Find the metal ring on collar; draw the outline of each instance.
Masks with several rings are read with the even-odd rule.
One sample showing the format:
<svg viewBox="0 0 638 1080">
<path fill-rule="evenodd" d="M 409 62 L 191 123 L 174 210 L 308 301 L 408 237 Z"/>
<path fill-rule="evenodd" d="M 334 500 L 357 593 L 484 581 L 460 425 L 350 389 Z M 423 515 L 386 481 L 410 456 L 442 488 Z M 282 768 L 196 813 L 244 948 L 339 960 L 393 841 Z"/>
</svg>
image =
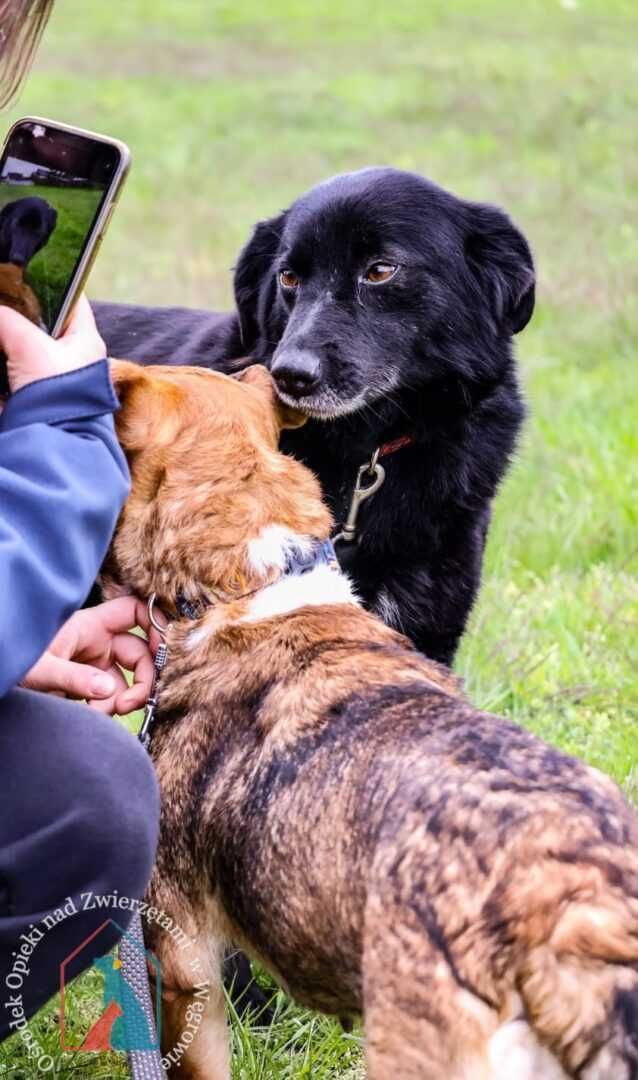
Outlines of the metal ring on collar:
<svg viewBox="0 0 638 1080">
<path fill-rule="evenodd" d="M 154 591 L 148 599 L 147 608 L 149 620 L 151 624 L 164 639 L 166 631 L 166 627 L 158 623 L 155 617 L 154 612 L 156 601 L 156 594 Z"/>
</svg>

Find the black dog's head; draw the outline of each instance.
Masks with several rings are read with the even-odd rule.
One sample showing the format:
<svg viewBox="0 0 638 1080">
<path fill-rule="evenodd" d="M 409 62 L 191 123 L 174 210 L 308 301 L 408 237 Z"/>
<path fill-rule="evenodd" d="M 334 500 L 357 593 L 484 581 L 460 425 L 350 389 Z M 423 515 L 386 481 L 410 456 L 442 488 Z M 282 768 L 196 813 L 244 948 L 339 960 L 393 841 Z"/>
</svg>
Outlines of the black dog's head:
<svg viewBox="0 0 638 1080">
<path fill-rule="evenodd" d="M 37 197 L 24 197 L 4 206 L 0 212 L 0 263 L 11 263 L 24 268 L 33 257 L 48 241 L 56 225 L 58 212 L 44 199 Z"/>
<path fill-rule="evenodd" d="M 500 209 L 461 200 L 419 176 L 389 168 L 372 168 L 336 177 L 312 189 L 278 217 L 258 224 L 236 267 L 235 290 L 244 348 L 271 368 L 281 397 L 313 417 L 327 418 L 349 413 L 391 394 L 399 387 L 417 387 L 438 379 L 462 378 L 477 381 L 496 377 L 509 352 L 510 337 L 526 325 L 535 306 L 533 257 L 523 236 Z"/>
</svg>

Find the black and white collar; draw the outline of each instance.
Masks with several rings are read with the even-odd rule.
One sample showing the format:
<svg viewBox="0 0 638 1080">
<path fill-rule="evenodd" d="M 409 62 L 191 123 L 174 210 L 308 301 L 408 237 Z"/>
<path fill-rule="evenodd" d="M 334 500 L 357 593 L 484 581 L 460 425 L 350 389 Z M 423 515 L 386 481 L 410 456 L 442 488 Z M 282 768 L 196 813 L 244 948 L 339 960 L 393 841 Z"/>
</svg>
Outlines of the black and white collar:
<svg viewBox="0 0 638 1080">
<path fill-rule="evenodd" d="M 331 539 L 313 539 L 310 545 L 291 545 L 287 550 L 281 576 L 275 584 L 261 588 L 272 588 L 286 578 L 303 576 L 325 565 L 329 570 L 339 573 L 340 569 L 334 545 Z M 215 601 L 203 596 L 195 600 L 190 600 L 181 592 L 175 597 L 175 608 L 179 616 L 195 621 L 202 617 L 206 610 L 214 605 Z M 232 597 L 233 600 L 253 596 L 261 590 L 256 589 L 239 597 Z"/>
</svg>

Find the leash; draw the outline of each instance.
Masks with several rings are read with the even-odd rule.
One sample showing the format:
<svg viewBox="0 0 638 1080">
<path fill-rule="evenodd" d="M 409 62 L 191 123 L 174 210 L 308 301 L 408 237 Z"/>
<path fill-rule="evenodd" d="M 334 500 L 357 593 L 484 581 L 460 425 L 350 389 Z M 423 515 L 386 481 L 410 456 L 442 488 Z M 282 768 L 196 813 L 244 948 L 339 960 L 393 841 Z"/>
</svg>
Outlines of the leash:
<svg viewBox="0 0 638 1080">
<path fill-rule="evenodd" d="M 162 639 L 154 658 L 154 672 L 150 695 L 146 703 L 142 725 L 138 733 L 138 738 L 145 749 L 149 751 L 151 729 L 154 724 L 158 701 L 157 696 L 157 684 L 167 659 L 167 645 Z M 152 593 L 149 599 L 147 607 L 150 624 L 160 633 L 164 639 L 165 628 L 158 623 L 154 615 L 154 610 L 156 594 Z"/>
<path fill-rule="evenodd" d="M 156 1034 L 154 1004 L 151 996 L 141 915 L 136 910 L 120 947 L 120 955 L 123 977 L 133 990 L 137 1001 L 143 1012 L 150 1034 Z M 166 1073 L 161 1062 L 161 1053 L 159 1049 L 151 1050 L 129 1050 L 127 1056 L 132 1080 L 166 1080 Z M 163 639 L 155 654 L 153 683 L 145 709 L 142 725 L 137 738 L 148 752 L 151 733 L 157 708 L 157 683 L 167 658 L 167 647 Z M 165 629 L 154 618 L 155 593 L 148 600 L 149 621 L 164 638 Z M 125 1012 L 124 1021 L 127 1034 L 131 1034 L 135 1046 L 134 1032 L 128 1029 Z"/>
<path fill-rule="evenodd" d="M 132 989 L 136 999 L 142 1010 L 148 1032 L 156 1035 L 155 1016 L 145 956 L 145 946 L 141 916 L 136 911 L 120 947 L 120 954 L 123 976 Z M 166 1080 L 166 1073 L 161 1062 L 161 1054 L 159 1049 L 153 1050 L 129 1050 L 127 1056 L 132 1080 Z M 131 1035 L 131 1042 L 135 1045 L 137 1035 L 140 1029 L 141 1018 L 137 1017 L 133 1022 L 125 1011 L 124 1022 L 127 1037 Z"/>
<path fill-rule="evenodd" d="M 376 494 L 385 481 L 386 475 L 384 467 L 379 464 L 379 459 L 389 456 L 401 449 L 414 443 L 413 436 L 405 435 L 380 445 L 376 449 L 369 460 L 359 467 L 346 519 L 340 530 L 333 538 L 335 544 L 340 543 L 353 544 L 358 538 L 357 523 L 361 507 L 364 502 Z M 373 478 L 367 485 L 364 481 L 367 477 Z"/>
</svg>

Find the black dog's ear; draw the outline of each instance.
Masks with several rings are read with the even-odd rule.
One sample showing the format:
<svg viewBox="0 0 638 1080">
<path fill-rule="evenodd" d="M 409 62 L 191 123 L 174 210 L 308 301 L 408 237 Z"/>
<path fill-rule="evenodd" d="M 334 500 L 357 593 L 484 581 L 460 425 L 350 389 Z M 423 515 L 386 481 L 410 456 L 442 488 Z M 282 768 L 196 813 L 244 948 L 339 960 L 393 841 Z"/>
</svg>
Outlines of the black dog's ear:
<svg viewBox="0 0 638 1080">
<path fill-rule="evenodd" d="M 241 343 L 246 352 L 250 352 L 255 346 L 259 333 L 258 311 L 261 288 L 279 248 L 280 239 L 286 215 L 285 211 L 278 216 L 259 222 L 256 226 L 250 239 L 240 253 L 234 272 L 234 291 L 240 326 Z"/>
<path fill-rule="evenodd" d="M 511 333 L 517 333 L 525 327 L 533 313 L 535 301 L 535 273 L 532 255 L 526 240 L 504 212 L 494 207 L 483 205 L 472 205 L 470 209 L 468 228 L 464 243 L 466 259 L 471 270 L 488 300 L 494 316 L 499 323 L 505 322 Z"/>
</svg>

